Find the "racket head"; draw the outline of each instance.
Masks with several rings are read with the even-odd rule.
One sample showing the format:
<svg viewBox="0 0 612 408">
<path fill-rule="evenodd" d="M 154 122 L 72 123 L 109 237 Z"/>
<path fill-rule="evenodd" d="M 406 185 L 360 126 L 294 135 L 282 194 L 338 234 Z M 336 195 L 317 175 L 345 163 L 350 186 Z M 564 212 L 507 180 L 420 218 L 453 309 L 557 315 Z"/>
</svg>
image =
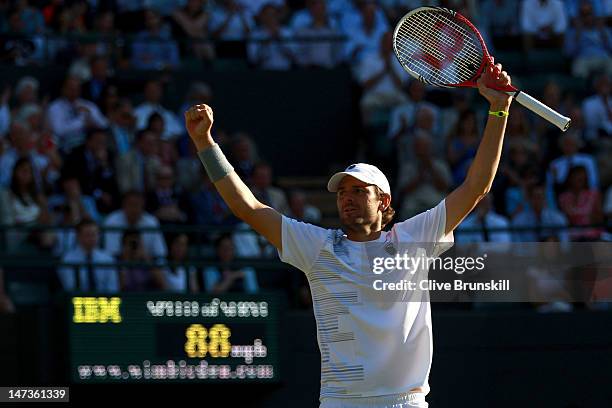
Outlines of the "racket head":
<svg viewBox="0 0 612 408">
<path fill-rule="evenodd" d="M 393 45 L 396 56 L 404 69 L 413 77 L 427 84 L 442 87 L 477 87 L 476 82 L 489 62 L 490 57 L 485 43 L 476 27 L 467 18 L 452 10 L 440 7 L 420 7 L 409 12 L 397 23 L 393 36 Z M 515 91 L 515 87 L 510 87 L 504 91 Z"/>
</svg>

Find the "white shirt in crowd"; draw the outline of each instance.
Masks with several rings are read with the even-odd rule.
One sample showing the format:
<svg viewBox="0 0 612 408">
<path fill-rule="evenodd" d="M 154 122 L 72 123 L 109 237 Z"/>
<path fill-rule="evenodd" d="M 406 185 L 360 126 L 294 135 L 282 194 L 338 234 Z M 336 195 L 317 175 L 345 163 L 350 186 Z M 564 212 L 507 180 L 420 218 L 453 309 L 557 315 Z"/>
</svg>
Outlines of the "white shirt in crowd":
<svg viewBox="0 0 612 408">
<path fill-rule="evenodd" d="M 185 293 L 189 292 L 189 283 L 194 277 L 198 270 L 194 267 L 189 267 L 179 266 L 173 269 L 167 267 L 163 268 L 163 271 L 167 286 L 167 290 L 170 291 L 180 293 Z"/>
<path fill-rule="evenodd" d="M 387 135 L 390 138 L 396 135 L 402 127 L 402 123 L 404 120 L 409 127 L 414 125 L 417 113 L 421 107 L 429 108 L 432 112 L 434 117 L 433 121 L 436 132 L 436 135 L 440 133 L 439 129 L 439 120 L 440 110 L 434 105 L 425 101 L 421 101 L 416 103 L 409 99 L 407 102 L 403 103 L 392 110 L 389 121 L 389 125 Z"/>
<path fill-rule="evenodd" d="M 411 250 L 431 244 L 426 256 L 438 256 L 452 245 L 453 233 L 445 235 L 446 215 L 444 199 L 436 207 L 403 222 L 396 223 L 389 232 L 383 231 L 379 239 L 368 242 L 357 242 L 349 240 L 342 230 L 325 229 L 282 216 L 282 249 L 279 253 L 281 260 L 303 271 L 308 279 L 312 291 L 313 307 L 317 325 L 317 336 L 322 358 L 321 389 L 321 401 L 331 403 L 357 397 L 400 396 L 420 386 L 426 395 L 429 391 L 428 380 L 432 354 L 431 309 L 427 292 L 402 292 L 402 301 L 374 301 L 363 295 L 372 292 L 372 281 L 383 275 L 374 275 L 371 260 L 376 257 L 395 257 L 390 253 L 416 255 Z M 395 270 L 404 279 L 412 279 L 419 274 Z"/>
<path fill-rule="evenodd" d="M 167 247 L 162 234 L 158 231 L 141 232 L 141 237 L 144 248 L 147 254 L 153 258 L 165 259 L 167 252 Z M 123 231 L 112 232 L 110 231 L 105 233 L 104 238 L 104 247 L 107 252 L 116 256 L 121 252 L 121 247 Z M 129 227 L 123 210 L 119 209 L 109 214 L 106 218 L 103 224 L 105 228 L 112 227 Z M 159 229 L 159 221 L 152 215 L 144 212 L 139 221 L 135 225 L 131 225 L 136 229 L 149 228 Z"/>
<path fill-rule="evenodd" d="M 92 252 L 90 261 L 94 264 L 109 264 L 109 266 L 102 266 L 100 265 L 92 266 L 92 272 L 95 282 L 93 286 L 89 279 L 88 267 L 84 265 L 78 268 L 79 276 L 81 287 L 77 287 L 77 276 L 73 267 L 62 267 L 57 271 L 59 279 L 64 290 L 68 291 L 77 290 L 84 290 L 101 293 L 114 293 L 119 291 L 119 283 L 117 271 L 114 266 L 115 260 L 111 255 L 104 251 L 96 248 Z M 82 247 L 77 245 L 77 246 L 63 255 L 62 260 L 63 263 L 84 263 L 88 261 L 86 253 Z"/>
<path fill-rule="evenodd" d="M 220 33 L 219 38 L 223 40 L 243 40 L 247 38 L 248 33 L 245 29 L 243 22 L 243 19 L 250 31 L 255 26 L 252 14 L 246 11 L 233 13 L 229 21 L 224 30 Z M 214 7 L 211 13 L 209 24 L 209 32 L 215 32 L 221 27 L 228 17 L 229 12 L 225 9 L 220 7 Z"/>
<path fill-rule="evenodd" d="M 609 112 L 612 112 L 612 97 L 608 97 L 604 99 L 601 95 L 593 95 L 583 101 L 582 108 L 586 128 L 585 137 L 589 140 L 595 140 L 598 136 L 599 129 L 602 129 L 610 135 L 612 135 L 612 121 Z"/>
<path fill-rule="evenodd" d="M 359 83 L 363 85 L 367 81 L 375 76 L 383 70 L 385 63 L 378 51 L 365 57 L 358 67 L 357 72 L 357 78 Z M 380 80 L 371 88 L 364 92 L 364 97 L 369 94 L 387 95 L 399 93 L 402 93 L 401 87 L 397 86 L 388 72 L 384 77 Z M 393 71 L 401 80 L 404 85 L 410 78 L 409 74 L 405 71 L 393 53 L 388 56 Z"/>
<path fill-rule="evenodd" d="M 483 222 L 479 220 L 477 214 L 473 213 L 467 216 L 462 223 L 458 226 L 456 234 L 456 243 L 488 242 L 507 243 L 512 242 L 512 236 L 510 231 L 489 231 L 487 240 L 483 231 L 474 231 L 482 228 L 493 229 L 510 229 L 510 221 L 505 217 L 490 210 L 484 217 Z M 470 230 L 473 232 L 462 232 L 465 230 Z"/>
<path fill-rule="evenodd" d="M 150 117 L 153 113 L 157 113 L 162 116 L 164 123 L 164 132 L 162 137 L 165 141 L 179 136 L 184 133 L 184 127 L 177 118 L 174 113 L 160 105 L 156 105 L 148 102 L 143 102 L 134 109 L 134 113 L 137 122 L 136 124 L 138 131 L 146 128 Z"/>
<path fill-rule="evenodd" d="M 544 2 L 540 0 L 524 0 L 521 6 L 520 15 L 521 29 L 526 33 L 531 34 L 535 34 L 541 29 L 552 24 L 553 30 L 556 34 L 561 34 L 567 29 L 567 17 L 562 0 L 548 0 Z"/>
<path fill-rule="evenodd" d="M 388 27 L 379 25 L 369 33 L 359 26 L 349 31 L 343 31 L 349 36 L 345 44 L 345 58 L 354 61 L 359 62 L 363 59 L 367 58 L 367 56 L 373 53 L 377 53 L 380 48 L 381 39 L 384 34 L 388 31 Z M 356 49 L 360 50 L 353 60 L 353 54 Z"/>
<path fill-rule="evenodd" d="M 289 70 L 291 67 L 291 58 L 287 55 L 295 55 L 295 43 L 284 41 L 281 39 L 288 39 L 293 36 L 291 30 L 281 26 L 279 37 L 280 35 L 281 41 L 262 42 L 257 40 L 264 40 L 269 39 L 270 35 L 267 30 L 260 28 L 256 29 L 251 33 L 251 37 L 254 41 L 249 42 L 247 49 L 249 60 L 260 68 L 270 70 Z"/>
<path fill-rule="evenodd" d="M 85 139 L 87 127 L 91 127 L 104 128 L 108 126 L 108 122 L 100 110 L 94 103 L 84 99 L 78 99 L 72 103 L 63 97 L 55 100 L 50 104 L 47 115 L 52 130 L 58 140 L 58 144 L 59 148 L 65 151 L 69 151 L 73 148 L 83 143 Z M 85 113 L 81 108 L 85 108 L 89 113 Z M 88 124 L 88 115 L 90 122 Z"/>
<path fill-rule="evenodd" d="M 571 156 L 562 156 L 554 160 L 550 163 L 546 178 L 547 186 L 548 189 L 552 189 L 554 184 L 560 184 L 565 182 L 570 169 L 574 167 L 581 166 L 586 169 L 588 185 L 592 189 L 597 189 L 599 186 L 599 176 L 596 161 L 592 155 L 583 153 L 578 153 Z"/>
</svg>

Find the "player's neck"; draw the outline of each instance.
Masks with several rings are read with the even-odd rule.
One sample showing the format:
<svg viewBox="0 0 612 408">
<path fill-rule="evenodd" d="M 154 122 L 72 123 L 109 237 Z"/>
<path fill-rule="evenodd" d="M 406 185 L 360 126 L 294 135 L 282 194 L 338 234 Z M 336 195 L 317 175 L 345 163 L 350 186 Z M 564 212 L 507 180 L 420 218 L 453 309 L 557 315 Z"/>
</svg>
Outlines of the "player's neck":
<svg viewBox="0 0 612 408">
<path fill-rule="evenodd" d="M 366 227 L 361 231 L 349 230 L 345 229 L 347 237 L 350 241 L 361 242 L 373 241 L 379 238 L 381 234 L 381 229 L 379 224 L 378 228 L 374 228 Z"/>
</svg>

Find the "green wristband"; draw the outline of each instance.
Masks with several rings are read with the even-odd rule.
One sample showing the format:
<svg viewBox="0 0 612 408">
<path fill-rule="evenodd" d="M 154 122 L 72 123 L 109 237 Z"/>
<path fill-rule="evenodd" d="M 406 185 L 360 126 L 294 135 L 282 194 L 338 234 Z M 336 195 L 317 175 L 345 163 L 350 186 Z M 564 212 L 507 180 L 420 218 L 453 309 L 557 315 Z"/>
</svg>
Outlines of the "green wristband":
<svg viewBox="0 0 612 408">
<path fill-rule="evenodd" d="M 509 116 L 509 112 L 507 111 L 489 111 L 488 114 L 492 116 L 501 117 L 507 117 Z"/>
</svg>

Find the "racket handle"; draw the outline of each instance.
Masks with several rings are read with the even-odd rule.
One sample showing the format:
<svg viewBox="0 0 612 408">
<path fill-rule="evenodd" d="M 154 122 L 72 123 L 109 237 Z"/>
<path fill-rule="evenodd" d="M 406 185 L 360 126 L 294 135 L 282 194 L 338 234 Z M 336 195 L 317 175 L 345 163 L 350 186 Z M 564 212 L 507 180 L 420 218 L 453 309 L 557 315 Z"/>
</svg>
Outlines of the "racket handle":
<svg viewBox="0 0 612 408">
<path fill-rule="evenodd" d="M 516 101 L 528 109 L 532 111 L 556 126 L 564 132 L 568 129 L 571 123 L 571 119 L 562 115 L 529 95 L 519 90 L 515 97 Z"/>
</svg>

